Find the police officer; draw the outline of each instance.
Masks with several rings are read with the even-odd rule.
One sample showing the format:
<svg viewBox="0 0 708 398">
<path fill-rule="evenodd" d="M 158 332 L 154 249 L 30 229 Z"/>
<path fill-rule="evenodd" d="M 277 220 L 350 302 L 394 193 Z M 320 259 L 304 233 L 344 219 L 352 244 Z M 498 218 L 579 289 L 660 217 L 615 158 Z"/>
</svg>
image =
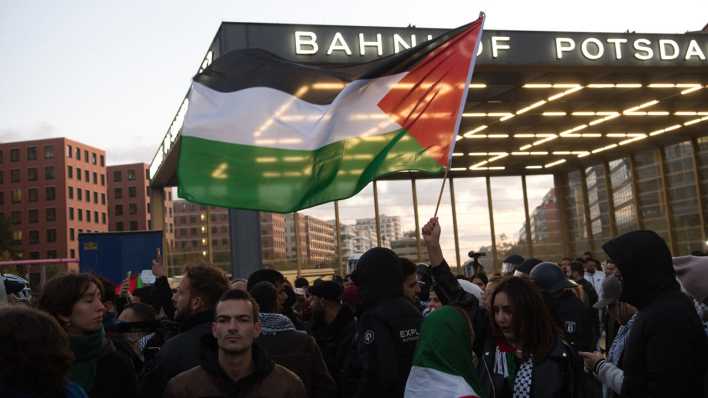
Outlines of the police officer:
<svg viewBox="0 0 708 398">
<path fill-rule="evenodd" d="M 403 278 L 401 265 L 398 256 L 389 249 L 377 247 L 369 250 L 359 259 L 353 278 L 359 289 L 361 301 L 358 311 L 355 340 L 356 353 L 352 371 L 356 373 L 358 381 L 354 396 L 369 398 L 375 396 L 402 397 L 419 336 L 422 315 L 414 305 L 404 297 L 402 288 Z"/>
<path fill-rule="evenodd" d="M 565 276 L 558 265 L 548 262 L 544 262 L 534 266 L 528 276 L 540 287 L 543 292 L 544 299 L 555 321 L 564 332 L 566 339 L 576 350 L 583 351 L 590 349 L 594 350 L 596 339 L 594 325 L 589 308 L 570 290 L 578 285 Z"/>
</svg>

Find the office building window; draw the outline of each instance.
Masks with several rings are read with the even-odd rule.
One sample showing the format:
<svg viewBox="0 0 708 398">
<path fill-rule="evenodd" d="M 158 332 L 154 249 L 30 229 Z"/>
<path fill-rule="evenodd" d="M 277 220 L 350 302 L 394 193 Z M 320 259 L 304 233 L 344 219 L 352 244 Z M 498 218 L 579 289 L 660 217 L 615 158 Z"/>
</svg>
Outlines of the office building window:
<svg viewBox="0 0 708 398">
<path fill-rule="evenodd" d="M 102 173 L 100 177 L 101 183 L 102 184 L 100 185 L 105 186 L 105 175 L 103 174 Z"/>
<path fill-rule="evenodd" d="M 12 170 L 11 171 L 11 183 L 19 183 L 20 181 L 20 170 L 18 169 L 14 169 Z"/>
<path fill-rule="evenodd" d="M 114 198 L 117 199 L 122 199 L 122 188 L 115 188 L 114 191 Z"/>
<path fill-rule="evenodd" d="M 129 213 L 130 215 L 134 215 L 137 214 L 137 204 L 133 203 L 130 203 L 129 206 Z"/>
<path fill-rule="evenodd" d="M 86 163 L 89 163 L 89 154 L 87 150 L 84 150 L 84 159 Z"/>
<path fill-rule="evenodd" d="M 14 189 L 12 192 L 12 196 L 11 201 L 13 204 L 17 204 L 21 203 L 22 199 L 22 190 L 20 189 Z"/>
<path fill-rule="evenodd" d="M 77 160 L 81 160 L 81 152 L 80 148 L 77 147 L 76 150 L 76 158 Z"/>
<path fill-rule="evenodd" d="M 101 222 L 104 226 L 106 223 L 106 218 L 107 220 L 106 214 L 107 213 L 103 212 L 101 214 Z"/>
<path fill-rule="evenodd" d="M 98 224 L 99 222 L 99 215 L 98 211 L 94 211 L 94 223 Z"/>
<path fill-rule="evenodd" d="M 90 172 L 87 170 L 84 171 L 85 179 L 86 182 L 90 182 Z"/>
<path fill-rule="evenodd" d="M 30 209 L 28 212 L 28 223 L 32 224 L 34 223 L 38 223 L 38 217 L 39 219 L 38 213 L 40 212 L 36 209 Z"/>
<path fill-rule="evenodd" d="M 118 182 L 122 181 L 122 175 L 121 171 L 114 171 L 113 174 L 113 180 L 114 182 Z"/>
<path fill-rule="evenodd" d="M 33 230 L 34 231 L 29 231 L 29 243 L 32 244 L 39 244 L 39 231 Z"/>
<path fill-rule="evenodd" d="M 74 195 L 74 192 L 73 187 L 69 186 L 68 189 L 68 197 L 69 199 L 73 199 Z"/>
<path fill-rule="evenodd" d="M 106 198 L 105 193 L 101 193 L 101 204 L 104 205 L 106 204 Z"/>
<path fill-rule="evenodd" d="M 103 167 L 105 166 L 105 160 L 104 155 L 100 155 L 100 166 Z"/>
<path fill-rule="evenodd" d="M 56 242 L 56 236 L 57 238 L 56 229 L 48 229 L 46 235 L 47 239 L 45 240 L 49 243 Z"/>
<path fill-rule="evenodd" d="M 81 188 L 77 188 L 76 190 L 77 196 L 77 200 L 81 201 L 82 199 L 83 201 L 83 193 Z"/>
<path fill-rule="evenodd" d="M 38 189 L 36 188 L 29 188 L 28 191 L 28 201 L 30 202 L 34 202 L 38 201 Z"/>
<path fill-rule="evenodd" d="M 44 147 L 44 159 L 53 159 L 54 157 L 54 148 L 52 145 L 48 145 Z"/>
<path fill-rule="evenodd" d="M 37 168 L 28 168 L 27 172 L 28 172 L 27 178 L 28 176 L 28 181 L 37 181 L 38 179 L 38 172 Z"/>
<path fill-rule="evenodd" d="M 32 146 L 27 148 L 27 160 L 29 161 L 38 159 L 37 158 L 37 147 Z"/>
<path fill-rule="evenodd" d="M 88 203 L 92 202 L 91 201 L 91 191 L 87 189 L 85 191 L 85 201 Z"/>
<path fill-rule="evenodd" d="M 70 258 L 74 258 L 76 257 L 75 254 L 75 249 L 70 249 Z"/>
<path fill-rule="evenodd" d="M 131 198 L 135 198 L 137 193 L 136 187 L 129 187 L 129 197 Z"/>
<path fill-rule="evenodd" d="M 95 205 L 96 204 L 98 204 L 98 192 L 94 192 L 93 195 Z"/>
<path fill-rule="evenodd" d="M 66 152 L 66 154 L 68 158 L 72 158 L 73 156 L 73 152 L 72 147 L 71 145 L 67 145 Z"/>
<path fill-rule="evenodd" d="M 74 228 L 70 228 L 69 231 L 69 237 L 70 241 L 74 241 L 75 239 L 75 230 Z"/>
<path fill-rule="evenodd" d="M 4 182 L 4 177 L 3 172 L 4 171 L 0 170 L 0 184 L 3 184 Z"/>
<path fill-rule="evenodd" d="M 78 221 L 83 221 L 83 214 L 82 209 L 79 208 L 75 210 L 77 210 L 77 217 Z"/>
<path fill-rule="evenodd" d="M 92 153 L 91 156 L 91 163 L 94 165 L 98 164 L 97 163 L 97 157 L 96 153 Z"/>
<path fill-rule="evenodd" d="M 54 208 L 47 208 L 46 211 L 46 221 L 48 222 L 52 222 L 56 221 L 56 209 Z"/>
<path fill-rule="evenodd" d="M 18 162 L 20 159 L 20 150 L 16 148 L 10 150 L 10 161 L 13 162 Z"/>
<path fill-rule="evenodd" d="M 124 226 L 123 222 L 117 222 L 116 225 L 116 230 L 118 231 L 122 231 L 124 230 Z"/>
<path fill-rule="evenodd" d="M 92 178 L 93 184 L 98 184 L 98 180 L 97 173 L 95 172 L 92 173 Z"/>
<path fill-rule="evenodd" d="M 4 200 L 4 192 L 1 192 L 0 190 L 0 206 L 4 205 L 5 201 Z"/>
<path fill-rule="evenodd" d="M 115 215 L 118 216 L 122 216 L 123 214 L 123 206 L 121 205 L 116 205 L 115 208 Z"/>
<path fill-rule="evenodd" d="M 12 240 L 16 242 L 16 244 L 21 244 L 22 240 L 22 231 L 20 230 L 14 230 L 16 231 L 12 231 Z"/>
<path fill-rule="evenodd" d="M 79 181 L 83 180 L 82 179 L 82 171 L 81 169 L 77 167 L 76 170 L 76 179 Z"/>
<path fill-rule="evenodd" d="M 45 168 L 45 180 L 54 180 L 55 178 L 55 170 L 53 166 L 48 166 L 46 167 Z"/>
<path fill-rule="evenodd" d="M 69 179 L 73 178 L 73 167 L 71 166 L 67 166 L 67 175 Z"/>
<path fill-rule="evenodd" d="M 128 181 L 134 181 L 136 178 L 136 174 L 134 170 L 128 170 L 127 173 L 127 177 Z"/>
<path fill-rule="evenodd" d="M 12 211 L 11 214 L 11 223 L 14 225 L 20 225 L 22 221 L 22 216 L 21 218 L 22 212 L 20 211 Z"/>
<path fill-rule="evenodd" d="M 45 194 L 46 198 L 44 198 L 48 201 L 52 201 L 56 199 L 56 191 L 55 187 L 46 187 L 45 190 Z"/>
<path fill-rule="evenodd" d="M 74 220 L 74 208 L 70 207 L 68 208 L 69 214 L 69 220 Z"/>
<path fill-rule="evenodd" d="M 55 258 L 57 257 L 57 253 L 56 250 L 50 250 L 48 251 L 47 252 L 47 258 Z"/>
</svg>

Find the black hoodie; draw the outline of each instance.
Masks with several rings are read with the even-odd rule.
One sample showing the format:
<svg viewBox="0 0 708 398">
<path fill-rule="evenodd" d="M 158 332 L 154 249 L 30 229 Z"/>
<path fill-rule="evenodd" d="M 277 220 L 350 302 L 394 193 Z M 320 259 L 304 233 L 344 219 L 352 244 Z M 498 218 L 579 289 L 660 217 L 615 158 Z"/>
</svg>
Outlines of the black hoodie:
<svg viewBox="0 0 708 398">
<path fill-rule="evenodd" d="M 422 316 L 419 310 L 408 300 L 404 298 L 402 289 L 403 279 L 401 266 L 397 255 L 389 249 L 381 248 L 372 248 L 360 257 L 353 278 L 359 289 L 363 303 L 359 308 L 355 340 L 356 353 L 347 380 L 360 379 L 355 396 L 368 398 L 373 396 L 402 397 L 408 375 L 411 367 L 416 345 L 419 338 Z M 347 396 L 352 392 L 344 392 Z"/>
<path fill-rule="evenodd" d="M 622 396 L 631 397 L 703 397 L 703 376 L 708 365 L 708 344 L 696 311 L 690 299 L 681 292 L 673 270 L 671 254 L 665 242 L 654 231 L 635 231 L 623 235 L 608 242 L 602 247 L 617 266 L 621 275 L 623 288 L 620 300 L 633 305 L 640 310 L 626 341 L 622 361 L 624 372 Z"/>
</svg>

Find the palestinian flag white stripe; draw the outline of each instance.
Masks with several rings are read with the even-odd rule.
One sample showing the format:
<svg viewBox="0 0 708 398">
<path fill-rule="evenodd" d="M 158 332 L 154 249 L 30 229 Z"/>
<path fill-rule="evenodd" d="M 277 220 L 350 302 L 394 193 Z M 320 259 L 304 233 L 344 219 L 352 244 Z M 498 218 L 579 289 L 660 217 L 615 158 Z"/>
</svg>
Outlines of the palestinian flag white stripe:
<svg viewBox="0 0 708 398">
<path fill-rule="evenodd" d="M 401 73 L 372 79 L 357 80 L 347 84 L 329 105 L 312 104 L 290 94 L 269 87 L 254 87 L 232 92 L 219 92 L 197 82 L 192 83 L 189 107 L 182 128 L 182 135 L 229 143 L 296 150 L 313 150 L 349 138 L 383 134 L 401 129 L 400 125 L 376 104 L 408 73 Z M 317 90 L 311 86 L 303 86 L 302 91 Z M 454 115 L 451 111 L 448 118 Z"/>
<path fill-rule="evenodd" d="M 406 385 L 405 393 L 404 397 L 409 398 L 478 398 L 479 396 L 475 390 L 467 383 L 463 377 L 443 372 L 435 369 L 417 366 L 413 366 L 409 375 Z"/>
</svg>

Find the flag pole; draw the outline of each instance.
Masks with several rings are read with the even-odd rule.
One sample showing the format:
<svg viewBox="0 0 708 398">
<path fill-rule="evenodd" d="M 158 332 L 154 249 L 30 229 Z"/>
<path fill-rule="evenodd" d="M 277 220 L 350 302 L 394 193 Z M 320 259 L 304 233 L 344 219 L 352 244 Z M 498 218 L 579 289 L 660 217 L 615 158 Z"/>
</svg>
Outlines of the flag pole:
<svg viewBox="0 0 708 398">
<path fill-rule="evenodd" d="M 446 180 L 447 178 L 449 168 L 445 166 L 445 171 L 443 177 L 443 182 L 442 182 L 436 206 L 435 211 L 433 218 L 436 218 L 438 213 L 439 207 L 444 189 Z"/>
</svg>

